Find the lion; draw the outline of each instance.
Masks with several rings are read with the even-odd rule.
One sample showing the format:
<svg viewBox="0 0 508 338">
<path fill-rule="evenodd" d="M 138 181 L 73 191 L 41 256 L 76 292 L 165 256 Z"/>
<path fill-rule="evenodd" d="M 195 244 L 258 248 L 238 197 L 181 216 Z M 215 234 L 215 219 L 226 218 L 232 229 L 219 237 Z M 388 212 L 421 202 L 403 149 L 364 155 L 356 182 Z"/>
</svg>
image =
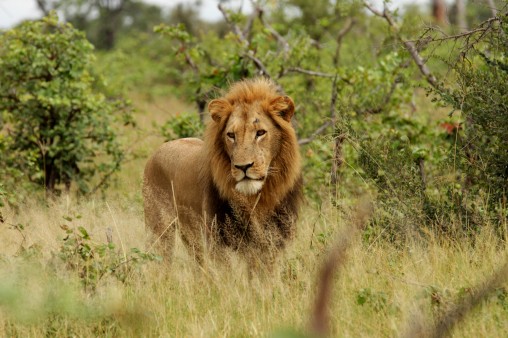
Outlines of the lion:
<svg viewBox="0 0 508 338">
<path fill-rule="evenodd" d="M 301 160 L 296 134 L 291 122 L 295 109 L 293 99 L 280 93 L 273 81 L 263 78 L 244 80 L 233 84 L 225 96 L 209 102 L 208 109 L 211 117 L 207 124 L 203 140 L 195 138 L 183 138 L 164 143 L 147 162 L 144 172 L 143 193 L 146 225 L 162 244 L 163 255 L 170 262 L 177 228 L 184 244 L 198 261 L 202 262 L 205 248 L 212 254 L 224 247 L 245 255 L 253 265 L 270 265 L 295 235 L 298 212 L 302 197 L 302 183 Z"/>
</svg>

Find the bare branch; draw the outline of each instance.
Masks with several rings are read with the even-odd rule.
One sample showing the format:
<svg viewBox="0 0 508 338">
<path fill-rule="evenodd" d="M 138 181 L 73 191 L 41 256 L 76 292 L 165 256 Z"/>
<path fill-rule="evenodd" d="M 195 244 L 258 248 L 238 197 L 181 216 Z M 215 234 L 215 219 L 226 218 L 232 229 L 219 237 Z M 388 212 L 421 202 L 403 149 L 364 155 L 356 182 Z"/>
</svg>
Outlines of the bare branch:
<svg viewBox="0 0 508 338">
<path fill-rule="evenodd" d="M 323 133 L 329 126 L 336 124 L 336 112 L 337 88 L 337 83 L 338 77 L 336 74 L 332 83 L 332 89 L 330 105 L 330 119 L 324 123 L 317 129 L 313 132 L 311 136 L 307 138 L 301 139 L 297 142 L 301 145 L 305 145 L 313 141 L 316 137 Z"/>
<path fill-rule="evenodd" d="M 446 35 L 440 38 L 434 38 L 430 41 L 432 42 L 439 42 L 449 40 L 456 40 L 462 38 L 471 36 L 477 33 L 483 33 L 491 29 L 492 27 L 492 23 L 497 21 L 501 21 L 499 17 L 492 17 L 479 24 L 478 28 L 457 34 L 453 35 L 447 35 L 439 29 L 440 34 Z M 407 40 L 410 42 L 418 42 L 421 40 Z"/>
<path fill-rule="evenodd" d="M 236 23 L 234 23 L 229 14 L 224 8 L 220 2 L 218 5 L 218 9 L 220 10 L 223 15 L 226 22 L 232 28 L 234 33 L 238 36 L 241 42 L 247 45 L 248 45 L 248 42 L 242 31 Z"/>
<path fill-rule="evenodd" d="M 261 16 L 262 10 L 261 8 L 257 6 L 253 6 L 254 10 L 252 14 L 250 15 L 247 23 L 242 33 L 244 37 L 250 41 L 250 38 L 254 21 L 257 17 Z"/>
<path fill-rule="evenodd" d="M 331 97 L 330 104 L 330 116 L 333 124 L 335 125 L 336 123 L 336 111 L 337 91 L 337 81 L 338 77 L 336 74 L 332 83 Z"/>
<path fill-rule="evenodd" d="M 199 69 L 198 67 L 188 52 L 186 47 L 182 42 L 181 49 L 183 51 L 184 57 L 186 62 L 196 74 L 199 73 Z"/>
<path fill-rule="evenodd" d="M 253 62 L 260 72 L 260 75 L 262 75 L 266 77 L 271 78 L 271 77 L 268 71 L 261 60 L 254 56 L 252 52 L 251 51 L 247 51 L 244 55 L 252 61 L 254 61 Z"/>
<path fill-rule="evenodd" d="M 336 196 L 336 184 L 338 179 L 337 172 L 343 161 L 342 158 L 342 144 L 345 139 L 345 135 L 341 134 L 335 138 L 333 153 L 334 155 L 332 160 L 331 177 L 331 183 L 335 190 L 334 196 Z M 337 124 L 336 104 L 338 92 L 337 91 L 337 75 L 333 81 L 332 86 L 332 90 L 330 106 L 330 115 L 332 123 L 335 129 Z"/>
<path fill-rule="evenodd" d="M 296 73 L 300 73 L 313 76 L 321 77 L 332 78 L 336 77 L 336 75 L 335 74 L 319 72 L 317 71 L 308 70 L 297 67 L 291 67 L 287 69 L 286 69 L 285 73 L 293 72 Z"/>
</svg>

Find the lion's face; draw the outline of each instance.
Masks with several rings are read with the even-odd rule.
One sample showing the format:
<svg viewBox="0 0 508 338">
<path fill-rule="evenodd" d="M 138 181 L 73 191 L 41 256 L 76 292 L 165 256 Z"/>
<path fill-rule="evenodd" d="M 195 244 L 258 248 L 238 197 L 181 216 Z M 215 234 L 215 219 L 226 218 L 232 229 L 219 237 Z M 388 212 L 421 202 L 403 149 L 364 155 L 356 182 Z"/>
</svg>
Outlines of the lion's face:
<svg viewBox="0 0 508 338">
<path fill-rule="evenodd" d="M 231 162 L 231 175 L 235 182 L 235 189 L 239 192 L 246 195 L 250 195 L 258 193 L 262 188 L 266 178 L 274 169 L 270 166 L 273 158 L 279 151 L 279 147 L 280 131 L 275 127 L 274 123 L 259 104 L 245 106 L 237 106 L 230 115 L 223 133 L 224 143 Z"/>
<path fill-rule="evenodd" d="M 291 118 L 294 112 L 294 104 L 288 96 L 274 96 L 268 98 L 240 101 L 221 99 L 212 100 L 209 105 L 210 114 L 220 134 L 218 140 L 228 157 L 229 165 L 228 181 L 234 183 L 234 189 L 238 192 L 245 195 L 253 195 L 259 193 L 271 175 L 278 175 L 282 169 L 274 165 L 274 158 L 280 155 L 284 128 L 292 130 L 290 123 Z M 225 175 L 217 172 L 221 168 L 211 168 L 216 178 Z"/>
</svg>

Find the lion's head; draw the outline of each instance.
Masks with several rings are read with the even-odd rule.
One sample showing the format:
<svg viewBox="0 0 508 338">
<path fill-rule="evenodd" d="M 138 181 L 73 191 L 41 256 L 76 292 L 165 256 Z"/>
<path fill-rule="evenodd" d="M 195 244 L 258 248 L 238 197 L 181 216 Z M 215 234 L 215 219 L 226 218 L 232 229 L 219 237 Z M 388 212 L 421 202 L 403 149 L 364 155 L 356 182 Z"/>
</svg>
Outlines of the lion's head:
<svg viewBox="0 0 508 338">
<path fill-rule="evenodd" d="M 266 79 L 261 78 L 239 82 L 234 85 L 223 98 L 213 100 L 209 104 L 209 111 L 212 118 L 208 125 L 205 137 L 211 168 L 212 178 L 223 198 L 229 199 L 240 194 L 246 196 L 256 195 L 264 190 L 268 191 L 272 197 L 271 202 L 276 203 L 294 185 L 300 174 L 300 159 L 295 132 L 290 122 L 294 112 L 294 104 L 292 99 L 279 93 L 274 83 Z"/>
</svg>

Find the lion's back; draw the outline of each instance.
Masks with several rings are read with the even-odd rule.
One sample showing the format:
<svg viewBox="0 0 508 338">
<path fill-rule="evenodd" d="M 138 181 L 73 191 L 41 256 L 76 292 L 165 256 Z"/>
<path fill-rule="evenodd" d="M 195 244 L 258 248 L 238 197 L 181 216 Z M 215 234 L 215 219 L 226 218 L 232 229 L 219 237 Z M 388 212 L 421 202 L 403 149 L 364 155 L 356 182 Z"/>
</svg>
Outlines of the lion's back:
<svg viewBox="0 0 508 338">
<path fill-rule="evenodd" d="M 178 204 L 200 206 L 201 202 L 196 200 L 200 197 L 198 183 L 199 172 L 204 160 L 202 155 L 203 147 L 203 141 L 196 138 L 184 138 L 167 142 L 160 146 L 159 148 L 149 160 L 145 166 L 143 184 L 143 191 L 145 203 L 164 203 L 171 202 L 176 199 Z"/>
</svg>

